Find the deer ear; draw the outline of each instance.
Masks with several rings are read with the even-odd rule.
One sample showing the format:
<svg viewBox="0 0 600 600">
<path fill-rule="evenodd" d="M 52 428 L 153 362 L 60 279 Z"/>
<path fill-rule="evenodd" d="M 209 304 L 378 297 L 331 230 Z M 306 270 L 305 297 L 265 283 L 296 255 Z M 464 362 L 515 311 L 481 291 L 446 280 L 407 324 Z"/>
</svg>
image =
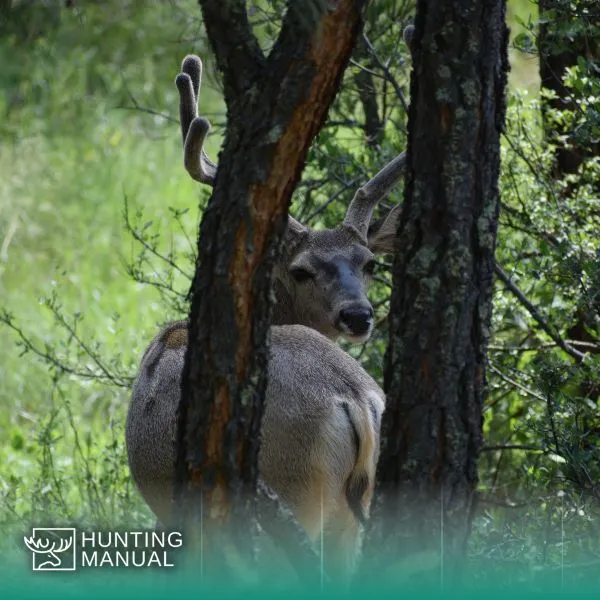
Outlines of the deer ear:
<svg viewBox="0 0 600 600">
<path fill-rule="evenodd" d="M 300 240 L 308 232 L 307 228 L 295 219 L 288 215 L 288 222 L 286 231 L 285 235 L 287 242 L 293 243 Z"/>
<path fill-rule="evenodd" d="M 390 254 L 394 252 L 394 247 L 401 211 L 401 205 L 396 205 L 383 217 L 370 225 L 367 238 L 369 248 L 373 253 Z"/>
</svg>

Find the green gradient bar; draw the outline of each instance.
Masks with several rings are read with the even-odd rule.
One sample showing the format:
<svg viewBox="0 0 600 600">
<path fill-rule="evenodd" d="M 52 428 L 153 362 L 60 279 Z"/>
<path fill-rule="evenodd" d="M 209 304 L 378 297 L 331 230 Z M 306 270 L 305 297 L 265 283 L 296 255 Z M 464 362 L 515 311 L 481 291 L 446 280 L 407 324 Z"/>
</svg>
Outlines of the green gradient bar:
<svg viewBox="0 0 600 600">
<path fill-rule="evenodd" d="M 461 588 L 442 587 L 442 572 L 430 555 L 415 555 L 391 568 L 382 571 L 363 569 L 358 573 L 350 591 L 331 589 L 326 582 L 323 589 L 316 583 L 309 589 L 287 581 L 280 567 L 275 565 L 280 555 L 261 561 L 261 584 L 250 585 L 231 575 L 223 576 L 201 570 L 200 557 L 185 551 L 185 543 L 181 544 L 175 537 L 168 558 L 173 567 L 88 567 L 78 562 L 74 571 L 34 571 L 33 546 L 16 533 L 4 537 L 5 546 L 0 553 L 0 598 L 25 600 L 30 598 L 57 599 L 85 598 L 90 600 L 115 599 L 216 598 L 270 599 L 289 598 L 332 599 L 341 598 L 363 600 L 377 598 L 429 600 L 447 598 L 460 598 L 464 600 L 497 600 L 591 598 L 600 600 L 600 564 L 554 565 L 546 569 L 532 568 L 513 560 L 509 565 L 492 558 L 477 562 L 471 560 L 463 574 Z M 81 536 L 86 535 L 89 540 L 92 533 L 79 531 L 78 549 L 81 553 L 85 547 Z M 259 581 L 258 573 L 248 569 L 245 576 Z M 36 537 L 31 531 L 24 534 L 28 541 Z M 443 582 L 454 579 L 445 571 Z M 144 551 L 144 546 L 131 546 Z M 156 545 L 146 543 L 146 549 Z"/>
<path fill-rule="evenodd" d="M 464 600 L 506 600 L 564 598 L 600 598 L 600 588 L 598 581 L 586 583 L 555 585 L 556 572 L 549 572 L 546 583 L 543 571 L 536 575 L 537 584 L 527 583 L 510 584 L 510 573 L 500 576 L 496 582 L 488 582 L 484 585 L 467 585 L 454 591 L 424 591 L 400 582 L 395 585 L 378 585 L 372 582 L 357 585 L 351 592 L 308 590 L 273 590 L 265 586 L 243 589 L 237 588 L 230 578 L 207 585 L 202 585 L 198 574 L 185 576 L 176 569 L 87 569 L 67 574 L 54 572 L 30 572 L 28 557 L 21 557 L 10 567 L 5 563 L 0 572 L 1 582 L 0 595 L 3 599 L 15 599 L 24 600 L 32 598 L 57 599 L 85 598 L 89 600 L 119 598 L 131 600 L 138 598 L 148 600 L 170 598 L 239 598 L 244 600 L 278 598 L 312 598 L 334 599 L 341 598 L 363 600 L 374 597 L 395 599 L 406 598 L 422 600 L 449 598 L 460 598 Z"/>
</svg>

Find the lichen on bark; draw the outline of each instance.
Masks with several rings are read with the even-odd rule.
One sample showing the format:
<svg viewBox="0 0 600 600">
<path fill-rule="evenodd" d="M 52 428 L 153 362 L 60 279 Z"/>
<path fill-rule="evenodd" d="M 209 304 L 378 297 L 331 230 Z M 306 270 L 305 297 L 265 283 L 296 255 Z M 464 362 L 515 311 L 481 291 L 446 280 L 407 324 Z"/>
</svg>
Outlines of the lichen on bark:
<svg viewBox="0 0 600 600">
<path fill-rule="evenodd" d="M 504 0 L 419 0 L 415 25 L 409 128 L 407 184 L 394 261 L 389 340 L 385 370 L 386 411 L 384 415 L 377 490 L 369 539 L 371 559 L 369 565 L 385 568 L 412 553 L 434 553 L 438 558 L 430 572 L 419 573 L 420 584 L 437 586 L 441 576 L 448 583 L 459 574 L 468 538 L 477 481 L 477 459 L 482 440 L 482 405 L 485 392 L 485 354 L 490 322 L 493 260 L 499 205 L 499 138 L 504 117 L 507 58 L 507 36 Z"/>
</svg>

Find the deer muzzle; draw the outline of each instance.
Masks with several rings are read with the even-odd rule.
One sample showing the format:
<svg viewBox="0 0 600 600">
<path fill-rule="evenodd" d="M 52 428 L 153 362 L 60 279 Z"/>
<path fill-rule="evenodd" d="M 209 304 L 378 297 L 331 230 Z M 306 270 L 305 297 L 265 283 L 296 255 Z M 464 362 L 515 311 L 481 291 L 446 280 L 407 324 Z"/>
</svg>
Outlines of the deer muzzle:
<svg viewBox="0 0 600 600">
<path fill-rule="evenodd" d="M 371 331 L 373 324 L 373 311 L 372 307 L 363 305 L 351 305 L 340 310 L 338 318 L 339 329 L 345 334 L 353 338 L 367 338 Z"/>
</svg>

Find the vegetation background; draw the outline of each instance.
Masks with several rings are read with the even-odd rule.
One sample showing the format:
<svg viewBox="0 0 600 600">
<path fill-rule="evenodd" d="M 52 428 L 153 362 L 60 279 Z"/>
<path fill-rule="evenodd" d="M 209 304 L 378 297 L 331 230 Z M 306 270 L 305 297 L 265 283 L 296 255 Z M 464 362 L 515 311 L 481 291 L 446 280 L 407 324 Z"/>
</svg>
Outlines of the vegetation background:
<svg viewBox="0 0 600 600">
<path fill-rule="evenodd" d="M 0 550 L 21 552 L 21 534 L 32 526 L 77 524 L 83 528 L 153 527 L 153 519 L 130 481 L 124 445 L 124 424 L 130 386 L 142 354 L 160 324 L 185 315 L 199 219 L 209 193 L 190 179 L 183 168 L 174 79 L 184 54 L 192 52 L 208 59 L 200 107 L 214 124 L 207 150 L 216 159 L 225 112 L 196 1 L 0 2 L 0 429 L 0 522 L 9 534 L 0 539 Z M 540 319 L 500 280 L 497 286 L 485 426 L 486 445 L 480 461 L 480 506 L 469 553 L 480 575 L 509 566 L 517 578 L 534 578 L 540 568 L 556 568 L 557 575 L 600 572 L 600 532 L 599 299 L 600 163 L 597 155 L 589 158 L 578 173 L 559 181 L 551 176 L 553 148 L 544 137 L 540 114 L 540 86 L 534 40 L 538 5 L 528 0 L 508 1 L 512 65 L 507 131 L 503 140 L 502 215 L 497 258 L 513 287 L 518 286 Z M 351 121 L 362 118 L 352 83 L 360 69 L 352 63 L 328 125 L 319 136 L 291 211 L 314 226 L 337 223 L 354 188 L 376 170 L 382 156 L 395 154 L 404 146 L 405 111 L 395 96 L 380 143 L 368 145 Z M 411 2 L 387 0 L 369 14 L 367 31 L 382 56 L 398 59 L 388 80 L 381 62 L 370 65 L 393 88 L 392 79 L 408 94 L 409 62 L 393 51 L 411 14 Z M 582 132 L 592 141 L 598 138 L 600 72 L 583 63 L 570 74 L 570 86 L 578 100 L 575 119 L 591 125 Z M 389 275 L 382 263 L 374 292 L 381 320 L 377 337 L 363 348 L 351 350 L 381 382 Z M 277 2 L 253 2 L 252 18 L 264 44 L 268 45 Z M 588 354 L 584 362 L 575 360 L 555 339 L 570 339 L 578 323 L 585 332 L 572 342 Z M 390 200 L 401 201 L 401 189 Z M 564 196 L 565 187 L 578 192 Z"/>
</svg>

